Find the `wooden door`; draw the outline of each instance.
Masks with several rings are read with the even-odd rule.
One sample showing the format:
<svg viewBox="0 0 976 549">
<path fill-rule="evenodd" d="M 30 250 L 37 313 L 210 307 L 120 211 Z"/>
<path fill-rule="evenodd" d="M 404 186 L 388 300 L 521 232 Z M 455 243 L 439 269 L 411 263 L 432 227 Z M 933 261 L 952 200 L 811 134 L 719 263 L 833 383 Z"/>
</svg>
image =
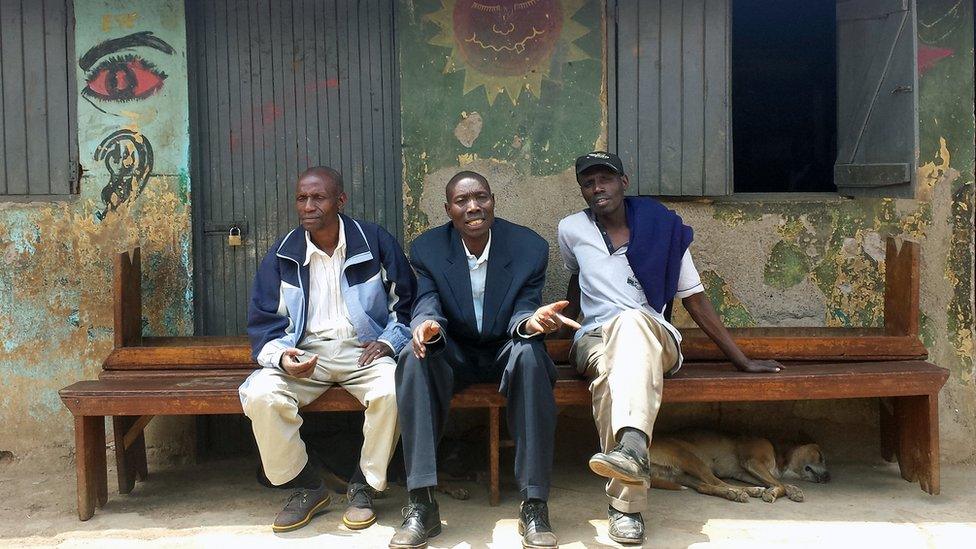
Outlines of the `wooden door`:
<svg viewBox="0 0 976 549">
<path fill-rule="evenodd" d="M 356 218 L 377 222 L 399 237 L 402 233 L 402 216 L 399 147 L 399 94 L 394 43 L 394 6 L 390 0 L 189 0 L 186 11 L 190 97 L 195 306 L 196 332 L 201 335 L 233 335 L 245 333 L 247 305 L 254 274 L 268 247 L 298 223 L 293 194 L 297 175 L 309 166 L 328 165 L 342 172 L 349 200 L 345 212 Z M 229 246 L 228 234 L 234 226 L 241 230 L 241 246 Z"/>
</svg>

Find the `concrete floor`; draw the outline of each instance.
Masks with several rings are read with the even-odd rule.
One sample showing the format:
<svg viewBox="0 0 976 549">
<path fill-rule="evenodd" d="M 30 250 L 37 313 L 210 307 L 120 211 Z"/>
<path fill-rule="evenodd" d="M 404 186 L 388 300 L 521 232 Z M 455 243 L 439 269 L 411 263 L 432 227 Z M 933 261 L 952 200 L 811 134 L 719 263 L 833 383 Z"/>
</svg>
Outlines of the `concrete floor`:
<svg viewBox="0 0 976 549">
<path fill-rule="evenodd" d="M 340 526 L 343 503 L 336 503 L 304 529 L 284 535 L 274 535 L 268 526 L 288 493 L 262 487 L 253 480 L 254 462 L 250 459 L 212 462 L 150 471 L 150 479 L 125 497 L 116 493 L 111 470 L 109 502 L 88 522 L 78 522 L 75 512 L 75 483 L 72 457 L 47 455 L 0 461 L 0 547 L 62 547 L 333 547 L 338 548 L 385 547 L 399 521 L 406 490 L 395 485 L 387 498 L 377 500 L 379 523 L 362 532 L 352 532 Z M 942 495 L 933 498 L 899 478 L 896 465 L 863 463 L 833 466 L 833 482 L 826 485 L 803 484 L 807 501 L 798 503 L 782 500 L 770 505 L 755 499 L 744 505 L 688 492 L 653 491 L 651 510 L 645 514 L 649 535 L 644 547 L 938 547 L 973 547 L 976 536 L 976 466 L 944 466 L 942 473 Z M 462 501 L 439 495 L 444 531 L 430 547 L 519 547 L 520 539 L 516 532 L 517 496 L 509 478 L 499 507 L 489 507 L 485 487 L 472 483 L 460 484 L 471 491 L 471 499 Z M 557 463 L 550 505 L 554 528 L 565 548 L 617 546 L 607 538 L 602 481 L 590 474 L 584 463 Z"/>
</svg>

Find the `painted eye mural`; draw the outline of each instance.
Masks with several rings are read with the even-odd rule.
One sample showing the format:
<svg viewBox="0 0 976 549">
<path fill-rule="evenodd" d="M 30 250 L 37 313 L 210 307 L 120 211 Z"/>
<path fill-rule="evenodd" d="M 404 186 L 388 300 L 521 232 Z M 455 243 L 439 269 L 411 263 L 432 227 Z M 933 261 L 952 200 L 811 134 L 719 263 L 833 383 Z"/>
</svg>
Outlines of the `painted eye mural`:
<svg viewBox="0 0 976 549">
<path fill-rule="evenodd" d="M 442 9 L 424 17 L 440 27 L 440 32 L 429 43 L 453 49 L 444 73 L 465 71 L 463 94 L 484 85 L 490 106 L 501 92 L 505 92 L 515 106 L 523 88 L 539 98 L 542 78 L 549 76 L 555 51 L 562 48 L 561 62 L 570 62 L 588 58 L 586 54 L 572 43 L 589 32 L 586 28 L 571 18 L 581 8 L 584 0 L 524 0 L 520 1 L 490 0 L 442 0 Z"/>
<path fill-rule="evenodd" d="M 79 65 L 85 72 L 85 86 L 81 93 L 94 106 L 103 112 L 91 99 L 112 102 L 122 102 L 145 99 L 162 89 L 167 75 L 146 59 L 145 55 L 132 51 L 142 48 L 149 48 L 171 56 L 175 51 L 172 46 L 149 31 L 144 31 L 104 41 L 92 47 L 79 59 Z"/>
<path fill-rule="evenodd" d="M 135 55 L 127 55 L 112 57 L 102 62 L 91 70 L 86 77 L 86 85 L 82 92 L 88 97 L 108 101 L 118 101 L 122 102 L 145 98 L 160 90 L 167 75 L 157 69 L 155 65 Z"/>
</svg>

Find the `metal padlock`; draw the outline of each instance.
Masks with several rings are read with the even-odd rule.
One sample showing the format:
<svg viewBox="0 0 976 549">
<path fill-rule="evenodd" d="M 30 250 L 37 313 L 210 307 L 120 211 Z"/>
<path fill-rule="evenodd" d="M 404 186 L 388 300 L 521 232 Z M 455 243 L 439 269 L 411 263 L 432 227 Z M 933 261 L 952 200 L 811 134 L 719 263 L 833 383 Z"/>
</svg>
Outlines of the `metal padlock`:
<svg viewBox="0 0 976 549">
<path fill-rule="evenodd" d="M 235 226 L 230 229 L 228 237 L 228 242 L 229 246 L 242 246 L 242 238 L 241 229 Z"/>
</svg>

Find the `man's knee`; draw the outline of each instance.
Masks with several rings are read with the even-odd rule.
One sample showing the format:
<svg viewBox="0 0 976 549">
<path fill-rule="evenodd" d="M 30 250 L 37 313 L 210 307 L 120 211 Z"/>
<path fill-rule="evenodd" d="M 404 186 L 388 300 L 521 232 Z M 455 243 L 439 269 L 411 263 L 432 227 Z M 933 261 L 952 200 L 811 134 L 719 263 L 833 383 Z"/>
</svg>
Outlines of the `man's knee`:
<svg viewBox="0 0 976 549">
<path fill-rule="evenodd" d="M 528 378 L 545 376 L 552 382 L 555 378 L 555 368 L 544 342 L 540 337 L 528 340 L 515 341 L 512 351 L 513 368 L 527 375 L 518 377 Z"/>
<path fill-rule="evenodd" d="M 639 309 L 625 309 L 616 316 L 612 321 L 619 324 L 623 324 L 631 326 L 648 324 L 648 315 L 643 311 Z"/>
<path fill-rule="evenodd" d="M 247 379 L 239 388 L 239 395 L 245 415 L 251 416 L 254 410 L 261 410 L 269 408 L 279 408 L 298 407 L 294 400 L 288 397 L 280 382 L 267 375 L 261 375 L 262 370 Z"/>
<path fill-rule="evenodd" d="M 395 369 L 394 382 L 394 387 L 401 387 L 412 384 L 416 381 L 418 374 L 423 374 L 423 365 L 421 360 L 414 355 L 412 347 L 408 345 L 402 350 L 397 359 L 397 364 Z"/>
</svg>

